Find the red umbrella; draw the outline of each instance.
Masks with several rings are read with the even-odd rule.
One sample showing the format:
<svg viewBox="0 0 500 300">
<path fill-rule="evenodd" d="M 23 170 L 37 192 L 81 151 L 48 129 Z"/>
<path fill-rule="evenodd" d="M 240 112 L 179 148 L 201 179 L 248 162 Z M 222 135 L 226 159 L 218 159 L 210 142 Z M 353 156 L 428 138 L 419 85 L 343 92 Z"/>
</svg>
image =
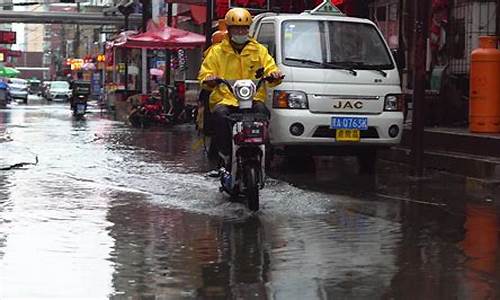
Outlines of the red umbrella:
<svg viewBox="0 0 500 300">
<path fill-rule="evenodd" d="M 152 22 L 149 22 L 146 32 L 141 33 L 127 37 L 126 41 L 121 43 L 114 44 L 119 47 L 136 48 L 161 49 L 168 49 L 173 50 L 183 48 L 190 48 L 201 47 L 205 45 L 205 36 L 176 28 L 169 27 L 161 24 L 157 25 Z"/>
</svg>

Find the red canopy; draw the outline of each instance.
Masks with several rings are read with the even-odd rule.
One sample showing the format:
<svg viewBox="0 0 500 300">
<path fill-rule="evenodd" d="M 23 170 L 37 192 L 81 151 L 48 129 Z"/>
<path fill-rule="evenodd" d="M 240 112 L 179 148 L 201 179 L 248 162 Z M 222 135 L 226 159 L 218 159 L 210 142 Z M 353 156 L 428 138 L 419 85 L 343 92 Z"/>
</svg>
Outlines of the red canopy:
<svg viewBox="0 0 500 300">
<path fill-rule="evenodd" d="M 135 48 L 160 49 L 169 49 L 171 50 L 183 48 L 193 48 L 205 46 L 205 36 L 176 28 L 169 27 L 163 24 L 157 25 L 150 21 L 148 24 L 147 31 L 145 32 L 129 36 L 123 41 L 115 42 L 114 46 L 118 47 Z"/>
</svg>

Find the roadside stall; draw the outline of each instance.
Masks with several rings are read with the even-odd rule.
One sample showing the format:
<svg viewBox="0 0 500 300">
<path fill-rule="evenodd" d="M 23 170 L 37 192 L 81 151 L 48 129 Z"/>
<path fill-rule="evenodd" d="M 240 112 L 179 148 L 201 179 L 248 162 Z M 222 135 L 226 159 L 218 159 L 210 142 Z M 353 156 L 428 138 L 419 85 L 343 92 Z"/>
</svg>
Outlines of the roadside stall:
<svg viewBox="0 0 500 300">
<path fill-rule="evenodd" d="M 176 74 L 175 70 L 182 73 L 185 62 L 184 49 L 192 49 L 205 46 L 205 36 L 176 28 L 170 27 L 163 22 L 156 24 L 150 21 L 145 32 L 135 34 L 131 34 L 114 41 L 111 46 L 113 53 L 113 82 L 117 83 L 115 92 L 121 88 L 124 88 L 126 96 L 119 99 L 124 100 L 134 95 L 139 94 L 146 97 L 152 93 L 153 89 L 157 89 L 161 96 L 164 112 L 170 115 L 175 113 L 175 108 L 179 99 L 185 89 L 182 80 L 174 80 L 184 78 L 182 75 Z M 118 57 L 117 53 L 122 53 L 124 48 L 129 53 L 141 53 L 140 57 L 136 61 L 140 68 L 138 68 L 139 74 L 137 84 L 137 90 L 131 92 L 127 86 L 128 78 L 125 78 L 125 82 L 118 80 L 116 66 L 120 66 L 118 61 L 124 61 Z M 156 55 L 166 57 L 162 60 L 154 59 Z M 148 57 L 148 51 L 152 51 L 153 55 Z M 154 75 L 155 80 L 151 81 Z"/>
</svg>

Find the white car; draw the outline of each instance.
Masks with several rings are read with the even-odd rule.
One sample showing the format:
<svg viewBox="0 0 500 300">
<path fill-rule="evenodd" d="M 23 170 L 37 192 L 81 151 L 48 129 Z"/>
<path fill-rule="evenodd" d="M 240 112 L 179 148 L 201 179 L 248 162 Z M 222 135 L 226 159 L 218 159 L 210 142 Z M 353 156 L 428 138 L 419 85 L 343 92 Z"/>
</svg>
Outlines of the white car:
<svg viewBox="0 0 500 300">
<path fill-rule="evenodd" d="M 27 80 L 18 78 L 12 78 L 8 80 L 9 92 L 11 98 L 14 99 L 21 99 L 25 105 L 28 101 L 28 84 Z"/>
<path fill-rule="evenodd" d="M 46 94 L 47 96 L 47 100 L 52 101 L 69 101 L 70 98 L 72 94 L 72 90 L 70 88 L 70 84 L 66 81 L 51 81 L 49 84 Z"/>
<path fill-rule="evenodd" d="M 366 19 L 347 17 L 340 13 L 328 14 L 313 11 L 300 14 L 286 14 L 280 15 L 269 13 L 256 16 L 251 32 L 258 41 L 266 46 L 280 69 L 286 76 L 282 84 L 268 91 L 266 106 L 271 110 L 270 140 L 275 152 L 293 156 L 316 155 L 352 154 L 364 159 L 368 163 L 372 163 L 378 148 L 400 144 L 403 124 L 403 107 L 399 73 L 394 59 L 382 35 L 374 23 Z"/>
</svg>

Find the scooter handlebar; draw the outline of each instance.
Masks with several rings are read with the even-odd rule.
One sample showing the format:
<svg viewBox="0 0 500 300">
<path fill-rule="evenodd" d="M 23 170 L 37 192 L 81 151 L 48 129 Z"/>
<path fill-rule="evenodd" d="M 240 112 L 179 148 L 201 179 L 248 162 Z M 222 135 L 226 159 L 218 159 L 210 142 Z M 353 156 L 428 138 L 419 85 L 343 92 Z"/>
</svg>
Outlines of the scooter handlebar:
<svg viewBox="0 0 500 300">
<path fill-rule="evenodd" d="M 257 90 L 260 88 L 263 82 L 271 82 L 269 83 L 276 81 L 281 80 L 285 78 L 285 75 L 283 75 L 279 78 L 275 78 L 272 76 L 261 77 L 258 82 L 256 88 L 257 86 Z M 231 84 L 226 80 L 221 78 L 218 78 L 213 80 L 207 81 L 208 80 L 202 82 L 205 84 L 207 84 L 211 82 L 215 82 L 217 86 L 218 85 L 223 84 L 227 86 L 231 92 L 233 92 L 233 88 Z"/>
</svg>

